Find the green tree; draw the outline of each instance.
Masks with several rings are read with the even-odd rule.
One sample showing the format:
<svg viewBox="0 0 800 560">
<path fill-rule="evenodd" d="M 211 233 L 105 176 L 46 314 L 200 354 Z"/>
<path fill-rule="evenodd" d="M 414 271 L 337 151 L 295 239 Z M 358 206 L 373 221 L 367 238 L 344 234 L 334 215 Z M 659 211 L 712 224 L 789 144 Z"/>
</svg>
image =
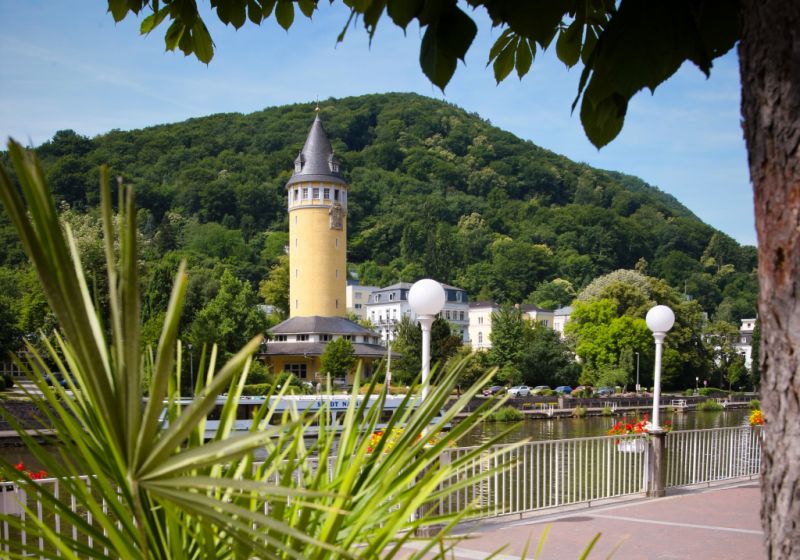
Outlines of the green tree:
<svg viewBox="0 0 800 560">
<path fill-rule="evenodd" d="M 562 307 L 567 306 L 572 302 L 576 295 L 575 289 L 570 281 L 561 278 L 557 278 L 551 281 L 539 283 L 536 288 L 526 299 L 526 303 L 532 303 L 546 309 L 556 309 Z"/>
<path fill-rule="evenodd" d="M 230 355 L 255 336 L 263 333 L 266 328 L 266 316 L 258 309 L 256 295 L 248 283 L 238 280 L 227 268 L 222 275 L 218 292 L 205 307 L 200 310 L 189 328 L 189 338 L 199 348 L 217 343 L 223 356 Z"/>
<path fill-rule="evenodd" d="M 259 294 L 268 305 L 272 305 L 277 313 L 282 318 L 287 318 L 289 310 L 289 259 L 287 255 L 282 255 L 277 259 L 277 263 L 270 269 L 268 277 L 261 282 L 259 286 Z"/>
<path fill-rule="evenodd" d="M 392 362 L 392 368 L 393 378 L 399 383 L 410 383 L 420 374 L 421 364 L 422 332 L 419 324 L 410 320 L 407 316 L 403 316 L 396 326 L 394 341 L 392 345 L 393 352 L 399 353 L 400 357 Z M 462 344 L 461 337 L 453 334 L 449 323 L 440 317 L 436 317 L 431 328 L 431 364 L 432 370 L 436 367 L 431 380 L 434 384 L 444 371 L 443 367 L 447 361 L 459 348 Z"/>
<path fill-rule="evenodd" d="M 352 371 L 358 360 L 351 342 L 343 338 L 338 338 L 327 343 L 320 360 L 321 360 L 321 371 L 332 379 L 345 377 L 348 373 Z"/>
<path fill-rule="evenodd" d="M 556 331 L 537 323 L 527 331 L 522 350 L 521 367 L 524 383 L 533 386 L 543 384 L 554 386 L 577 384 L 580 368 L 575 362 L 573 355 Z"/>
<path fill-rule="evenodd" d="M 528 338 L 528 332 L 531 327 L 525 320 L 520 309 L 509 304 L 505 304 L 496 312 L 492 313 L 491 318 L 492 329 L 489 337 L 492 345 L 489 351 L 489 359 L 492 364 L 502 369 L 511 367 L 521 372 L 520 367 L 525 342 Z"/>
</svg>

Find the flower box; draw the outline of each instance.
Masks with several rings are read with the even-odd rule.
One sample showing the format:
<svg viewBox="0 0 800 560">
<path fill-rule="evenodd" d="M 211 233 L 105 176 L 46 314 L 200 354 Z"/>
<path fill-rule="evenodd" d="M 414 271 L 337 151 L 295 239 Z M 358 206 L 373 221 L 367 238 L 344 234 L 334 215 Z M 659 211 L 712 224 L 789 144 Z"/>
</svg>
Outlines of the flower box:
<svg viewBox="0 0 800 560">
<path fill-rule="evenodd" d="M 621 439 L 617 445 L 617 449 L 621 452 L 626 453 L 640 453 L 644 452 L 647 446 L 647 441 L 643 438 L 638 438 L 634 439 Z"/>
<path fill-rule="evenodd" d="M 19 487 L 9 483 L 0 483 L 0 514 L 21 516 L 23 512 L 22 503 L 26 503 L 26 493 Z"/>
</svg>

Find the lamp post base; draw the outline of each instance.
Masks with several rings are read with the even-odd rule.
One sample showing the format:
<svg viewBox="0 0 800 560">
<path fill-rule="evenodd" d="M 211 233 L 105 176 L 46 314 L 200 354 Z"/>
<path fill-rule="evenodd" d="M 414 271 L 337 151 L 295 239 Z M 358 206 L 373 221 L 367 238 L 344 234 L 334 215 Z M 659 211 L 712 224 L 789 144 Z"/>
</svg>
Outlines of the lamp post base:
<svg viewBox="0 0 800 560">
<path fill-rule="evenodd" d="M 648 481 L 647 496 L 651 498 L 658 498 L 666 496 L 666 451 L 665 446 L 666 436 L 666 432 L 659 429 L 649 432 L 650 452 L 648 458 Z"/>
</svg>

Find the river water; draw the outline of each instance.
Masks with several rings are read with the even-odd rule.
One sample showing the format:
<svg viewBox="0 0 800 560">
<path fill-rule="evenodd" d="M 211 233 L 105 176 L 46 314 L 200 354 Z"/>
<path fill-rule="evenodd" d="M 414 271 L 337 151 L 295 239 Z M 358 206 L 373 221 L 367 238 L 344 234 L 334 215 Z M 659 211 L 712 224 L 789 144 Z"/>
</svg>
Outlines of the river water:
<svg viewBox="0 0 800 560">
<path fill-rule="evenodd" d="M 511 432 L 500 439 L 499 443 L 513 443 L 526 438 L 535 441 L 589 437 L 606 435 L 608 430 L 619 420 L 635 421 L 639 416 L 631 413 L 627 416 L 596 416 L 576 418 L 529 419 L 518 423 Z M 708 412 L 662 413 L 661 422 L 672 421 L 674 430 L 688 430 L 738 426 L 747 423 L 749 409 L 733 409 L 719 412 Z M 483 443 L 510 427 L 508 423 L 484 422 L 474 431 L 468 434 L 459 442 L 459 446 L 469 446 Z"/>
</svg>

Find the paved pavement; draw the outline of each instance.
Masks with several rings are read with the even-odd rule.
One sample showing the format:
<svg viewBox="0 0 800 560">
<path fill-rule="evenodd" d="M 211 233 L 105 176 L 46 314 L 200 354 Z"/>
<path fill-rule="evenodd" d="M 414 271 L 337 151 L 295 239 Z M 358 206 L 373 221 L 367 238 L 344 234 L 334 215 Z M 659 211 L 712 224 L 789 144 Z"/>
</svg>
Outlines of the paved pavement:
<svg viewBox="0 0 800 560">
<path fill-rule="evenodd" d="M 527 558 L 533 558 L 541 536 L 549 524 L 550 529 L 542 548 L 541 559 L 577 559 L 596 534 L 600 536 L 588 559 L 604 559 L 610 555 L 617 560 L 657 559 L 672 560 L 734 560 L 738 559 L 755 560 L 766 558 L 762 542 L 762 531 L 759 518 L 760 494 L 757 481 L 738 485 L 690 491 L 673 491 L 672 495 L 656 500 L 640 500 L 542 517 L 488 524 L 472 529 L 473 538 L 460 542 L 455 551 L 454 560 L 473 560 L 487 558 L 492 552 L 504 547 L 496 558 L 501 560 L 520 559 L 526 543 L 531 539 Z"/>
</svg>

